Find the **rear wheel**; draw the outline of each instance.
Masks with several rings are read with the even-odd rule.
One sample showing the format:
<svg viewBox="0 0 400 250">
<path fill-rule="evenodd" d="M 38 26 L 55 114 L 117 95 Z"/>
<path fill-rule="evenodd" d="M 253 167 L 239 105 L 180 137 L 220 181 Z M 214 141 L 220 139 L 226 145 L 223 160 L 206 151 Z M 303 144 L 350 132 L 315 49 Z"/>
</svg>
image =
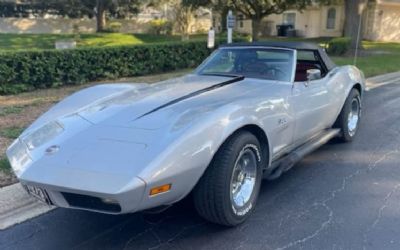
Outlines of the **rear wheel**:
<svg viewBox="0 0 400 250">
<path fill-rule="evenodd" d="M 352 141 L 356 134 L 358 129 L 361 113 L 361 97 L 359 91 L 356 89 L 352 89 L 337 120 L 334 127 L 340 128 L 342 133 L 340 139 L 345 142 L 349 142 Z"/>
<path fill-rule="evenodd" d="M 201 216 L 210 221 L 216 223 L 229 226 L 237 225 L 245 221 L 254 209 L 260 187 L 262 174 L 261 163 L 261 153 L 259 141 L 254 135 L 247 131 L 243 131 L 235 134 L 225 142 L 215 156 L 212 162 L 200 180 L 193 192 L 195 205 L 196 209 Z"/>
</svg>

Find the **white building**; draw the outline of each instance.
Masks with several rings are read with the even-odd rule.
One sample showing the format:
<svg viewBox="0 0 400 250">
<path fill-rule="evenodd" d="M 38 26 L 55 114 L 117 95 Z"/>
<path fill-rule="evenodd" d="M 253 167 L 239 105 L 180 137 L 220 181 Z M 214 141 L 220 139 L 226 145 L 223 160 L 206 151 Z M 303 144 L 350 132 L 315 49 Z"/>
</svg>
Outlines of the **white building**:
<svg viewBox="0 0 400 250">
<path fill-rule="evenodd" d="M 298 36 L 310 38 L 317 37 L 335 37 L 342 36 L 345 18 L 345 14 L 344 5 L 338 5 L 324 6 L 314 5 L 302 11 L 294 10 L 290 10 L 278 15 L 271 15 L 263 19 L 262 24 L 261 32 L 263 36 L 276 36 L 277 32 L 276 25 L 287 24 L 292 24 Z M 374 3 L 370 3 L 364 18 L 364 27 L 363 34 L 365 39 L 384 41 L 400 41 L 400 0 L 378 0 Z M 251 34 L 252 30 L 251 20 L 246 20 L 244 16 L 239 14 L 237 19 L 236 32 L 245 33 Z"/>
</svg>

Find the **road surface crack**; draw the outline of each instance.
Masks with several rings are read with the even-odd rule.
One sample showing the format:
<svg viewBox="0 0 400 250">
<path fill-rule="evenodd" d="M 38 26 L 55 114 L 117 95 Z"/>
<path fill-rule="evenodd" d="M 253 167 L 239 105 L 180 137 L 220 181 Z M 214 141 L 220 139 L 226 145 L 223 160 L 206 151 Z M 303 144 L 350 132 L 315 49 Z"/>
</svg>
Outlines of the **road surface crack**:
<svg viewBox="0 0 400 250">
<path fill-rule="evenodd" d="M 363 244 L 364 242 L 363 248 L 364 250 L 367 249 L 368 237 L 368 233 L 370 233 L 377 225 L 380 221 L 381 220 L 384 209 L 387 207 L 391 197 L 397 192 L 400 187 L 400 184 L 398 184 L 394 186 L 394 187 L 385 197 L 383 201 L 383 203 L 381 207 L 379 207 L 377 214 L 373 223 L 369 226 L 367 228 L 364 232 L 363 237 Z"/>
<path fill-rule="evenodd" d="M 322 231 L 330 225 L 333 219 L 334 214 L 332 209 L 327 205 L 328 202 L 333 200 L 336 198 L 337 194 L 345 190 L 348 181 L 352 179 L 357 176 L 365 170 L 363 167 L 353 173 L 343 178 L 342 185 L 338 188 L 330 192 L 330 196 L 326 199 L 321 202 L 314 203 L 313 206 L 321 206 L 325 208 L 328 212 L 328 219 L 321 223 L 320 227 L 315 231 L 307 236 L 301 239 L 291 242 L 286 245 L 282 247 L 276 248 L 276 250 L 282 250 L 290 248 L 295 246 L 299 244 L 302 244 L 309 240 L 314 238 L 319 235 Z M 386 153 L 375 161 L 369 164 L 367 168 L 367 171 L 374 169 L 379 163 L 387 159 L 391 155 L 398 153 L 399 151 L 397 148 L 396 150 L 390 151 Z M 399 186 L 400 188 L 400 183 Z"/>
</svg>

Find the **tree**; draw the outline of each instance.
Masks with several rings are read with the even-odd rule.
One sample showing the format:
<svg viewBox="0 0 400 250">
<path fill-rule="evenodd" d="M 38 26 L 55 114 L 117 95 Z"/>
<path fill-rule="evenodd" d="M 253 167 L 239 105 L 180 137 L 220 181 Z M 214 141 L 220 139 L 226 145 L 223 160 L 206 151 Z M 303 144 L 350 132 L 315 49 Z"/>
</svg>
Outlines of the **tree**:
<svg viewBox="0 0 400 250">
<path fill-rule="evenodd" d="M 221 24 L 222 30 L 226 30 L 226 21 L 225 17 L 226 17 L 228 13 L 230 8 L 232 7 L 231 2 L 231 0 L 182 0 L 183 4 L 188 4 L 188 3 L 197 8 L 200 7 L 204 7 L 211 8 L 214 12 L 219 13 L 219 14 L 221 18 Z"/>
<path fill-rule="evenodd" d="M 194 16 L 194 12 L 201 6 L 207 5 L 208 0 L 149 0 L 147 6 L 151 6 L 159 8 L 165 5 L 168 5 L 170 10 L 172 14 L 172 18 L 175 22 L 176 28 L 182 36 L 182 40 L 189 40 L 190 26 L 193 22 Z"/>
<path fill-rule="evenodd" d="M 121 18 L 125 17 L 129 13 L 137 13 L 139 9 L 140 4 L 140 0 L 95 0 L 97 1 L 89 0 L 60 0 L 58 6 L 60 11 L 69 16 L 74 15 L 74 13 L 85 14 L 96 17 L 96 27 L 97 32 L 103 32 L 106 28 L 106 15 L 108 14 L 113 17 Z"/>
<path fill-rule="evenodd" d="M 213 3 L 212 8 L 220 15 L 221 19 L 221 27 L 223 31 L 225 31 L 227 27 L 226 28 L 227 23 L 226 22 L 226 18 L 230 9 L 232 6 L 231 0 L 213 0 Z"/>
<path fill-rule="evenodd" d="M 77 18 L 85 16 L 94 17 L 96 18 L 97 30 L 99 32 L 104 31 L 106 27 L 106 18 L 107 14 L 112 17 L 121 18 L 125 17 L 129 13 L 137 13 L 142 0 L 64 0 L 21 0 L 14 3 L 0 2 L 0 16 L 28 16 L 31 14 L 35 16 L 44 16 L 44 14 L 48 14 L 71 17 L 72 18 Z"/>
<path fill-rule="evenodd" d="M 263 18 L 272 14 L 280 14 L 289 9 L 293 8 L 298 10 L 302 10 L 314 2 L 311 0 L 231 0 L 233 7 L 247 17 L 247 18 L 252 20 L 252 35 L 253 41 L 257 41 L 260 30 L 261 22 Z"/>
<path fill-rule="evenodd" d="M 175 10 L 175 18 L 178 30 L 182 36 L 182 40 L 189 40 L 190 28 L 190 26 L 193 21 L 194 17 L 193 13 L 194 7 L 190 5 L 179 5 L 174 8 Z"/>
<path fill-rule="evenodd" d="M 344 32 L 344 36 L 351 38 L 351 45 L 349 53 L 354 55 L 356 48 L 361 48 L 362 36 L 362 23 L 363 23 L 361 19 L 364 14 L 365 6 L 368 1 L 360 0 L 354 0 L 350 1 L 344 1 L 345 9 L 345 17 Z"/>
</svg>

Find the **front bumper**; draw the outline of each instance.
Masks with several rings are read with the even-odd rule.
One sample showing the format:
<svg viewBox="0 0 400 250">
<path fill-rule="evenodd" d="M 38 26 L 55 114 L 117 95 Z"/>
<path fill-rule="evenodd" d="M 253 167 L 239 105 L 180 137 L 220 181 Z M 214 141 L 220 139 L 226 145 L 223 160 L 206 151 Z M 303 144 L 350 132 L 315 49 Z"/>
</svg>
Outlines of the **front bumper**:
<svg viewBox="0 0 400 250">
<path fill-rule="evenodd" d="M 168 159 L 163 155 L 162 146 L 152 143 L 152 150 L 149 150 L 147 145 L 136 141 L 152 142 L 150 132 L 142 131 L 138 133 L 126 128 L 112 128 L 113 137 L 107 136 L 109 128 L 101 127 L 92 127 L 91 129 L 80 134 L 69 140 L 54 141 L 37 149 L 33 152 L 28 150 L 19 139 L 9 148 L 7 155 L 17 176 L 22 184 L 44 189 L 54 205 L 67 208 L 80 209 L 113 214 L 131 213 L 177 202 L 188 194 L 203 172 L 202 163 L 203 156 L 196 156 L 200 160 L 195 161 L 191 158 L 185 157 L 186 161 L 177 160 L 176 154 L 167 153 Z M 151 189 L 167 184 L 171 184 L 171 190 L 158 195 L 150 195 Z M 50 145 L 59 145 L 59 151 L 52 154 L 43 153 Z M 140 134 L 140 138 L 130 138 Z"/>
<path fill-rule="evenodd" d="M 59 207 L 77 209 L 113 214 L 118 214 L 131 213 L 140 210 L 140 206 L 146 186 L 144 182 L 138 178 L 136 178 L 130 182 L 130 187 L 126 189 L 128 190 L 115 193 L 104 193 L 73 189 L 62 187 L 28 181 L 20 179 L 21 184 L 25 186 L 30 186 L 40 188 L 46 192 L 50 200 L 51 204 Z"/>
</svg>

